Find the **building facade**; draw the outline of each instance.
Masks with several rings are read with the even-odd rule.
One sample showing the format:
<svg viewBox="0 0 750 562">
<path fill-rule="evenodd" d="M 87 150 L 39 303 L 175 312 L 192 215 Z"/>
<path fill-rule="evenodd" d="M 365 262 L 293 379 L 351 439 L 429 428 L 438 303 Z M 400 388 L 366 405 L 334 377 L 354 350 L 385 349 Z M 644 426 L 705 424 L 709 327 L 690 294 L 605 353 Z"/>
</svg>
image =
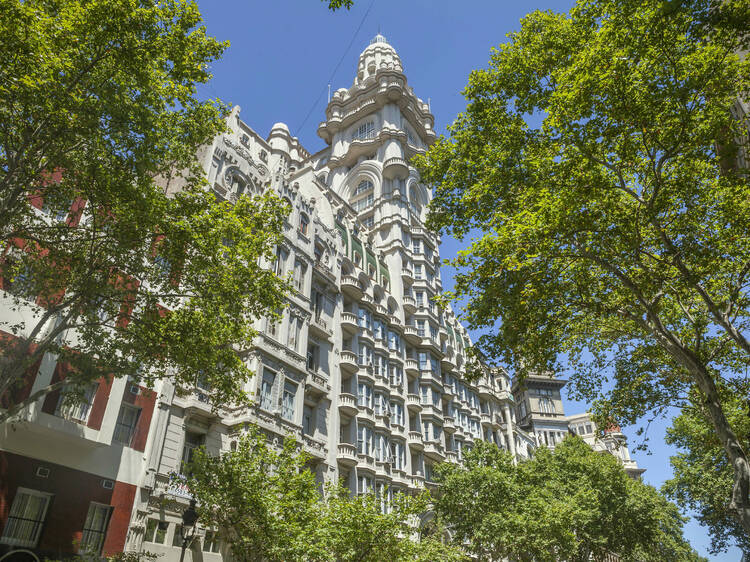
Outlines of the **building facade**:
<svg viewBox="0 0 750 562">
<path fill-rule="evenodd" d="M 639 467 L 631 457 L 626 438 L 619 427 L 615 426 L 600 430 L 593 421 L 589 413 L 581 413 L 567 416 L 564 411 L 561 391 L 567 382 L 552 375 L 530 375 L 521 382 L 515 379 L 512 384 L 512 391 L 515 399 L 517 420 L 519 427 L 535 437 L 537 446 L 545 446 L 552 448 L 570 434 L 578 435 L 595 451 L 612 455 L 619 460 L 626 472 L 633 478 L 639 478 L 646 470 Z"/>
<path fill-rule="evenodd" d="M 482 377 L 471 385 L 465 379 L 469 336 L 450 310 L 439 310 L 431 299 L 442 291 L 438 237 L 423 226 L 431 192 L 408 162 L 435 141 L 434 120 L 428 105 L 410 89 L 396 50 L 379 34 L 360 55 L 354 85 L 334 92 L 317 132 L 327 147 L 311 155 L 282 123 L 275 124 L 265 140 L 241 119 L 238 106 L 228 116 L 228 130 L 199 153 L 211 188 L 219 200 L 233 201 L 243 194 L 272 190 L 288 201 L 292 210 L 284 228 L 284 240 L 269 268 L 292 279 L 294 287 L 280 322 L 257 319 L 260 336 L 247 364 L 255 374 L 248 389 L 256 397 L 252 407 L 212 408 L 209 389 L 175 389 L 167 380 L 148 390 L 121 380 L 93 385 L 88 402 L 76 409 L 64 408 L 58 396 L 50 396 L 27 410 L 22 428 L 2 427 L 0 440 L 0 552 L 17 547 L 58 558 L 87 548 L 104 553 L 144 550 L 160 554 L 165 561 L 180 559 L 180 518 L 190 494 L 172 474 L 179 474 L 195 448 L 203 445 L 211 453 L 229 449 L 249 423 L 256 424 L 274 440 L 292 434 L 312 458 L 310 465 L 320 484 L 337 479 L 355 493 L 376 492 L 386 498 L 398 491 L 413 491 L 432 486 L 434 465 L 444 461 L 458 462 L 476 439 L 489 440 L 523 460 L 536 444 L 536 439 L 517 425 L 510 378 L 504 371 L 480 365 Z M 228 552 L 213 530 L 200 527 L 186 559 L 220 561 Z M 48 355 L 39 367 L 33 388 L 43 388 L 61 367 Z M 12 317 L 11 298 L 4 294 L 1 314 Z"/>
</svg>

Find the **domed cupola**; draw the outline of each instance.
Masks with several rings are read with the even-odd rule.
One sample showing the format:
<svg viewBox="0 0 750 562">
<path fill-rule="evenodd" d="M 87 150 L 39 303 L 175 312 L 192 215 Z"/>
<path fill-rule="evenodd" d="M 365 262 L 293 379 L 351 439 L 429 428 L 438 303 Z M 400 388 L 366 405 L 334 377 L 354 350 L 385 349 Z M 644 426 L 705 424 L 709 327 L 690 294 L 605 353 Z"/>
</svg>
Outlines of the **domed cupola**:
<svg viewBox="0 0 750 562">
<path fill-rule="evenodd" d="M 402 63 L 395 49 L 389 44 L 384 36 L 379 33 L 371 41 L 368 46 L 361 54 L 359 58 L 358 68 L 354 83 L 356 85 L 360 85 L 370 77 L 375 75 L 377 70 L 381 68 L 403 72 Z"/>
</svg>

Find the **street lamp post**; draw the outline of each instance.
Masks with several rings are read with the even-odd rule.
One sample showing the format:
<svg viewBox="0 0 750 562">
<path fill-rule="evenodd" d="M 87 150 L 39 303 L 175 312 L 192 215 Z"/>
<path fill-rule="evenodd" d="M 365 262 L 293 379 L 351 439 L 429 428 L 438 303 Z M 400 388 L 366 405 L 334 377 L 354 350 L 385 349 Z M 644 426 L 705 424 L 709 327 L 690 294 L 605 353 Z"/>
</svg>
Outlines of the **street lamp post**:
<svg viewBox="0 0 750 562">
<path fill-rule="evenodd" d="M 185 509 L 182 515 L 182 525 L 180 531 L 182 542 L 180 562 L 183 562 L 187 545 L 191 542 L 195 535 L 196 531 L 195 525 L 198 519 L 198 515 L 195 509 L 196 502 L 195 499 L 191 499 L 190 502 L 189 507 Z"/>
</svg>

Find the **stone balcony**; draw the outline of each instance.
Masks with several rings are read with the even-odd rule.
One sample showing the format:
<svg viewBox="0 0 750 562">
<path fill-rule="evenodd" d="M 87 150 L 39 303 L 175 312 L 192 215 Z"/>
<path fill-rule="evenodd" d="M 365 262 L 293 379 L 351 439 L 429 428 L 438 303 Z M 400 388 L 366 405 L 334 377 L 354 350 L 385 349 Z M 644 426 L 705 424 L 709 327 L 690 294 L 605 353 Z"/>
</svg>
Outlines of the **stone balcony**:
<svg viewBox="0 0 750 562">
<path fill-rule="evenodd" d="M 408 410 L 415 412 L 420 412 L 422 409 L 422 405 L 421 400 L 419 395 L 415 394 L 408 394 L 406 402 Z"/>
<path fill-rule="evenodd" d="M 398 157 L 393 157 L 386 160 L 383 164 L 383 176 L 390 179 L 397 178 L 404 179 L 408 177 L 409 173 L 409 167 L 407 162 L 404 158 Z"/>
<path fill-rule="evenodd" d="M 443 461 L 445 457 L 443 447 L 439 442 L 430 440 L 432 441 L 424 441 L 424 455 L 427 457 L 437 461 Z"/>
<path fill-rule="evenodd" d="M 421 341 L 421 337 L 419 336 L 418 331 L 416 327 L 408 325 L 404 327 L 404 337 L 409 343 L 413 344 L 417 344 Z"/>
<path fill-rule="evenodd" d="M 342 312 L 341 315 L 340 323 L 342 330 L 351 333 L 355 333 L 358 329 L 358 323 L 356 315 L 350 312 Z"/>
<path fill-rule="evenodd" d="M 341 290 L 348 295 L 358 300 L 362 297 L 363 291 L 357 278 L 351 275 L 346 275 L 341 277 Z"/>
<path fill-rule="evenodd" d="M 330 320 L 318 315 L 312 315 L 309 325 L 310 334 L 327 340 L 331 339 L 333 334 Z"/>
<path fill-rule="evenodd" d="M 355 396 L 351 394 L 347 393 L 340 393 L 339 396 L 338 405 L 339 411 L 342 415 L 350 417 L 356 415 L 358 411 L 358 409 Z"/>
<path fill-rule="evenodd" d="M 421 433 L 417 431 L 409 431 L 407 439 L 407 443 L 412 450 L 416 450 L 420 451 L 424 449 L 424 446 Z"/>
<path fill-rule="evenodd" d="M 346 467 L 354 467 L 357 463 L 357 459 L 356 446 L 352 444 L 346 443 L 339 443 L 338 447 L 337 458 L 338 463 Z"/>
<path fill-rule="evenodd" d="M 414 298 L 410 296 L 404 296 L 402 300 L 402 304 L 404 311 L 408 314 L 412 314 L 417 310 L 416 302 Z"/>
<path fill-rule="evenodd" d="M 340 359 L 340 366 L 341 370 L 350 374 L 354 374 L 358 368 L 357 357 L 355 353 L 349 350 L 345 350 L 341 352 Z"/>
<path fill-rule="evenodd" d="M 414 376 L 419 374 L 419 368 L 417 360 L 413 359 L 405 359 L 405 370 L 408 375 Z"/>
</svg>

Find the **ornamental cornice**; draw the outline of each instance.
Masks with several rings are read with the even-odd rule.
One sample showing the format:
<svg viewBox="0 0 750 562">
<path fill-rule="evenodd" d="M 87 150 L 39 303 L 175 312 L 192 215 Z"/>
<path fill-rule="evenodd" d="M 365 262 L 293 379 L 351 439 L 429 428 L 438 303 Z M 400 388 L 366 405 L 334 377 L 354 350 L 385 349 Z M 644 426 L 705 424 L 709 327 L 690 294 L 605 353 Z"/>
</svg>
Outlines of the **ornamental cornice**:
<svg viewBox="0 0 750 562">
<path fill-rule="evenodd" d="M 344 98 L 340 92 L 336 92 L 326 108 L 326 116 L 327 120 L 319 125 L 318 134 L 325 140 L 330 143 L 332 135 L 342 128 L 346 128 L 362 117 L 362 113 L 368 113 L 381 108 L 387 104 L 396 102 L 411 117 L 412 125 L 427 138 L 426 144 L 430 144 L 436 137 L 434 130 L 434 116 L 430 113 L 428 105 L 417 98 L 413 91 L 408 85 L 404 74 L 395 70 L 385 69 L 379 69 L 375 80 L 369 81 L 365 87 Z"/>
</svg>

